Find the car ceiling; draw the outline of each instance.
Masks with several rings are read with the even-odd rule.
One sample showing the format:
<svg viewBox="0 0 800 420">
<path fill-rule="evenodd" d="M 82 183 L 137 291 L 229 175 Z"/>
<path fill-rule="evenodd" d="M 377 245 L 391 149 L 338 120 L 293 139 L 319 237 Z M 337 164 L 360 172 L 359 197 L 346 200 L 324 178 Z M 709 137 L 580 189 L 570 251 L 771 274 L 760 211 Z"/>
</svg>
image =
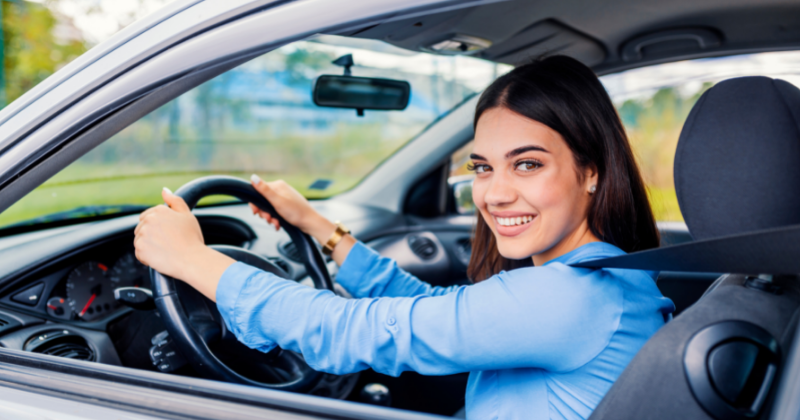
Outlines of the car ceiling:
<svg viewBox="0 0 800 420">
<path fill-rule="evenodd" d="M 346 35 L 382 40 L 406 49 L 421 51 L 438 42 L 460 35 L 482 38 L 491 42 L 491 46 L 472 54 L 480 58 L 516 65 L 522 64 L 544 54 L 558 53 L 573 56 L 601 73 L 674 60 L 770 50 L 791 49 L 800 45 L 800 2 L 783 0 L 552 0 L 511 0 L 361 28 Z"/>
</svg>

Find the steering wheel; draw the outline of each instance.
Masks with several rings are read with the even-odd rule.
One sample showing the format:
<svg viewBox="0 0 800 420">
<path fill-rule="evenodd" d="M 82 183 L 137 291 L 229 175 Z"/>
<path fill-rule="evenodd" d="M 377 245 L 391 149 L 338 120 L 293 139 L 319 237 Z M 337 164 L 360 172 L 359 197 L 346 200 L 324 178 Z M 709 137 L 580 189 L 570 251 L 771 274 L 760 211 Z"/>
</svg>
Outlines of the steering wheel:
<svg viewBox="0 0 800 420">
<path fill-rule="evenodd" d="M 311 369 L 297 353 L 277 349 L 265 354 L 242 345 L 226 327 L 214 303 L 186 284 L 150 269 L 151 285 L 156 306 L 170 336 L 181 352 L 198 373 L 207 378 L 228 382 L 291 391 L 308 391 L 318 382 L 322 374 Z M 211 195 L 228 195 L 253 204 L 275 217 L 294 243 L 308 273 L 317 289 L 333 290 L 333 285 L 320 251 L 309 236 L 280 217 L 269 202 L 247 182 L 237 178 L 225 176 L 210 176 L 197 179 L 183 186 L 174 193 L 184 199 L 191 210 L 201 198 Z M 285 278 L 289 277 L 283 270 L 263 257 L 241 248 L 226 246 L 211 246 L 216 250 L 236 260 Z"/>
</svg>

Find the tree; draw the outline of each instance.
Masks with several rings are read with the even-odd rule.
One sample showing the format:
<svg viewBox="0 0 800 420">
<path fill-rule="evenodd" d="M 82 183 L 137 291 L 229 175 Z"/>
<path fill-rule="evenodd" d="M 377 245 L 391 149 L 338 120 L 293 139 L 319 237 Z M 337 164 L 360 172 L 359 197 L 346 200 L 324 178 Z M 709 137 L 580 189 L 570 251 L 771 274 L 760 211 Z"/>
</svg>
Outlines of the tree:
<svg viewBox="0 0 800 420">
<path fill-rule="evenodd" d="M 75 28 L 69 28 L 69 21 L 65 18 L 58 19 L 48 6 L 36 3 L 22 1 L 0 0 L 2 29 L 2 71 L 0 75 L 0 87 L 4 89 L 0 94 L 0 107 L 11 102 L 42 81 L 64 65 L 86 51 L 87 47 L 83 40 L 74 36 L 64 36 L 64 32 L 75 32 Z M 58 2 L 54 0 L 47 5 Z"/>
</svg>

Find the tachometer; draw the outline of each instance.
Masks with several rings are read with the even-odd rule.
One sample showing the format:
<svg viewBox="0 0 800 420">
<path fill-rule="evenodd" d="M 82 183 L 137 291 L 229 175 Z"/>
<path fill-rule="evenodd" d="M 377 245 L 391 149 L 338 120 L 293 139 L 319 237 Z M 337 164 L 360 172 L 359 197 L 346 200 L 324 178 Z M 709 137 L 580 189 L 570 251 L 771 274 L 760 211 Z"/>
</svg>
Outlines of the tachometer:
<svg viewBox="0 0 800 420">
<path fill-rule="evenodd" d="M 91 261 L 82 264 L 75 268 L 68 276 L 66 285 L 67 297 L 67 305 L 77 317 L 85 321 L 93 321 L 111 312 L 111 310 L 119 306 L 114 298 L 113 290 L 115 286 L 106 275 L 107 267 L 100 263 Z"/>
<path fill-rule="evenodd" d="M 129 252 L 122 256 L 114 265 L 108 273 L 108 277 L 114 285 L 114 288 L 125 287 L 139 287 L 143 285 L 148 275 L 147 267 L 140 263 L 136 258 L 133 252 Z"/>
</svg>

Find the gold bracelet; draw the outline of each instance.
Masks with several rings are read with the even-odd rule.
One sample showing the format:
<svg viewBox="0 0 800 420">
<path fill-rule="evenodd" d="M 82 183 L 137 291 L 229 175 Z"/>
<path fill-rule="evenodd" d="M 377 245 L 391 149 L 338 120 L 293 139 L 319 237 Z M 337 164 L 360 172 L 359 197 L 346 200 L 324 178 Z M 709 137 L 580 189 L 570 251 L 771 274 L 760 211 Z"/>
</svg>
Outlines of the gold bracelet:
<svg viewBox="0 0 800 420">
<path fill-rule="evenodd" d="M 341 240 L 345 235 L 350 233 L 350 230 L 345 227 L 346 226 L 339 221 L 335 221 L 336 229 L 333 233 L 328 241 L 323 245 L 322 250 L 323 254 L 330 256 L 333 252 L 335 247 Z"/>
</svg>

